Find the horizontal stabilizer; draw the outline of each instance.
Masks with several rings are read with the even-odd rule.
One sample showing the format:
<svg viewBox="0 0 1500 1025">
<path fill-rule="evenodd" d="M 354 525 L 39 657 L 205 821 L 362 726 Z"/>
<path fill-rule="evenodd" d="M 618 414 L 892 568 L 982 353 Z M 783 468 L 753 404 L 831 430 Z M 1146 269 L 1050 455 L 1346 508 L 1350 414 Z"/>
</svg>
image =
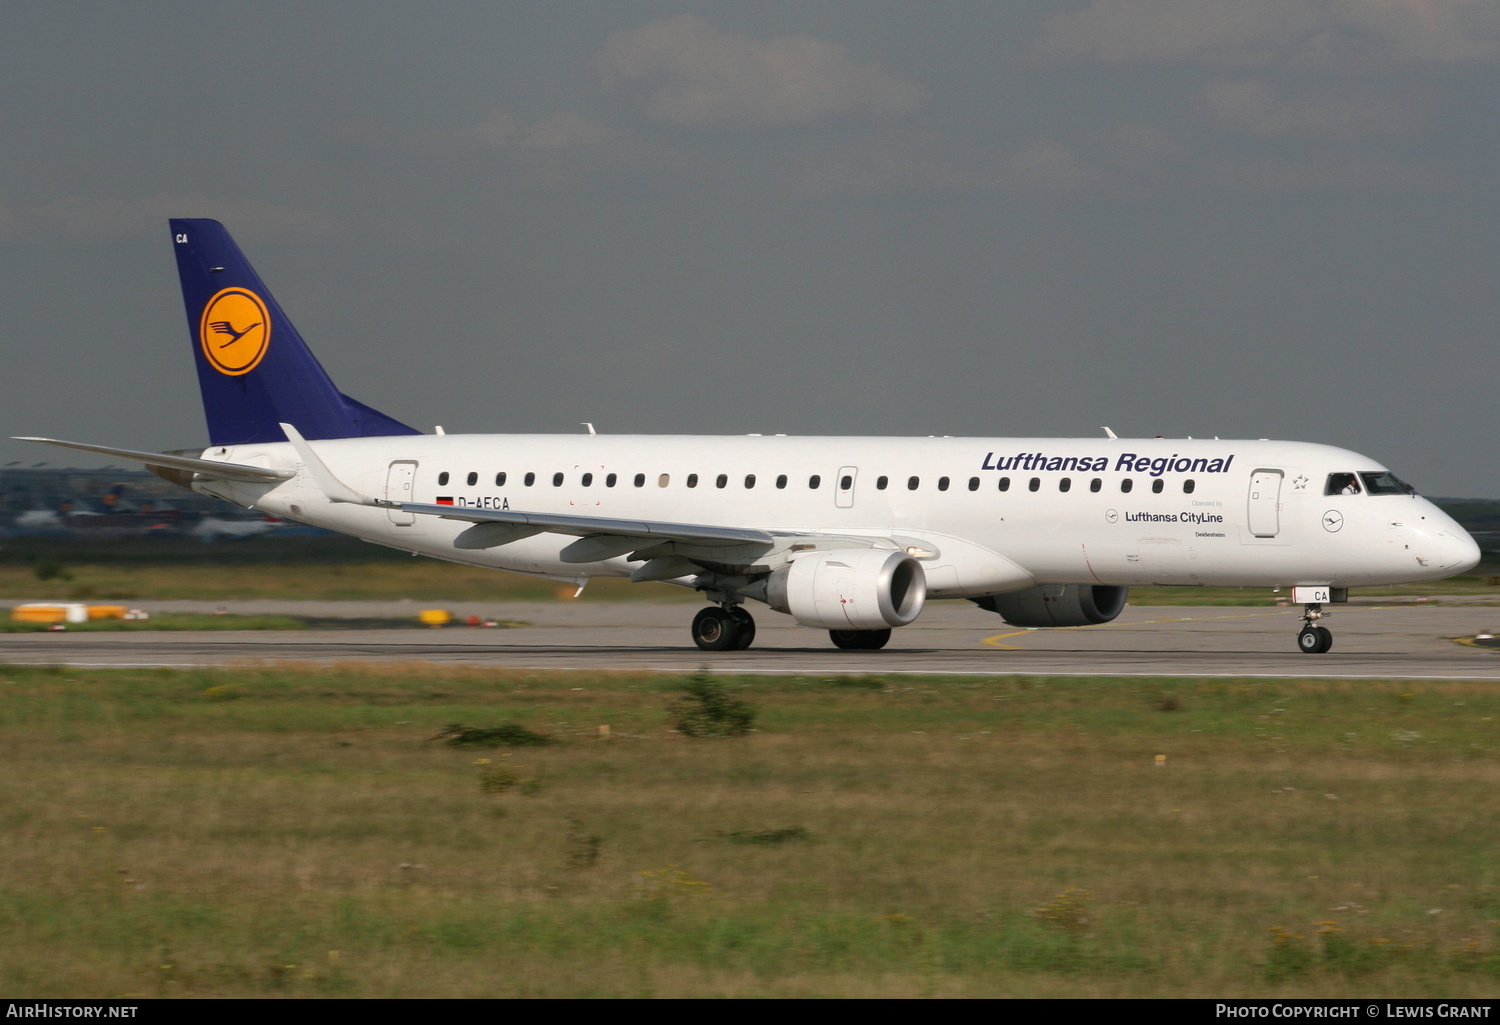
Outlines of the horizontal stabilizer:
<svg viewBox="0 0 1500 1025">
<path fill-rule="evenodd" d="M 37 437 L 13 437 L 12 440 L 35 442 L 141 463 L 151 467 L 160 467 L 196 473 L 208 479 L 262 483 L 286 480 L 295 476 L 295 470 L 260 467 L 181 456 L 124 449 Z"/>
</svg>

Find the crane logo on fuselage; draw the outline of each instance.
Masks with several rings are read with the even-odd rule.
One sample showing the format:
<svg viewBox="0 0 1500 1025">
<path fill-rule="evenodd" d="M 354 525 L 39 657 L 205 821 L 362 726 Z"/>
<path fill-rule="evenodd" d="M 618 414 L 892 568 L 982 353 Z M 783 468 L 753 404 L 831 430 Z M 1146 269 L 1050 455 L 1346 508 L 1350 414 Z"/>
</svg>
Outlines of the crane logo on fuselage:
<svg viewBox="0 0 1500 1025">
<path fill-rule="evenodd" d="M 258 365 L 268 350 L 271 331 L 269 311 L 264 301 L 252 291 L 241 287 L 231 287 L 218 292 L 206 304 L 200 319 L 199 332 L 200 347 L 209 364 L 220 373 L 235 376 L 246 374 Z"/>
</svg>

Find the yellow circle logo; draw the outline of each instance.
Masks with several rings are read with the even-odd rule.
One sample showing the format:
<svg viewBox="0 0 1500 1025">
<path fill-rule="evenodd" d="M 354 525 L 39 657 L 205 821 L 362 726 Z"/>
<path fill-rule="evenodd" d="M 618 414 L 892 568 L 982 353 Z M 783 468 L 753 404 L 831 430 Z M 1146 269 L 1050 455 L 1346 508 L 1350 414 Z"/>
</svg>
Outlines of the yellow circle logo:
<svg viewBox="0 0 1500 1025">
<path fill-rule="evenodd" d="M 209 363 L 222 374 L 238 376 L 247 373 L 256 367 L 267 351 L 270 337 L 269 311 L 259 296 L 245 288 L 228 288 L 215 294 L 205 306 L 200 322 L 199 336 L 202 350 Z"/>
</svg>

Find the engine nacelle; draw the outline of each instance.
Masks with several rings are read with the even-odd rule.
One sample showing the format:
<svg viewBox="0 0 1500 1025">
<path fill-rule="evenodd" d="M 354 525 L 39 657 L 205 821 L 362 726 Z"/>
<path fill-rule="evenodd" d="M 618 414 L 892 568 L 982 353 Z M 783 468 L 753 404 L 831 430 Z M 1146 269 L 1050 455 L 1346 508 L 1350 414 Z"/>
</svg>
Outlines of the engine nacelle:
<svg viewBox="0 0 1500 1025">
<path fill-rule="evenodd" d="M 887 549 L 852 548 L 809 553 L 774 571 L 766 583 L 767 603 L 777 611 L 789 613 L 802 625 L 833 630 L 873 630 L 904 626 L 915 620 L 923 608 L 927 592 L 925 575 L 918 561 L 904 553 Z"/>
<path fill-rule="evenodd" d="M 1128 588 L 1117 586 L 1067 584 L 1063 585 L 1042 585 L 1021 591 L 973 599 L 980 607 L 999 614 L 1006 623 L 1020 627 L 1057 627 L 1095 625 L 1110 622 L 1118 616 L 1125 606 Z"/>
</svg>

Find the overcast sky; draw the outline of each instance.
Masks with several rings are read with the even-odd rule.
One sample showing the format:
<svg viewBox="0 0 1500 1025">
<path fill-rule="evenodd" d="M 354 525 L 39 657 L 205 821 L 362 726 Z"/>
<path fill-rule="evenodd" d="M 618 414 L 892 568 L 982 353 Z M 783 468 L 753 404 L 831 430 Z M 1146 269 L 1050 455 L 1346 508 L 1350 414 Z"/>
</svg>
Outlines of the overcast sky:
<svg viewBox="0 0 1500 1025">
<path fill-rule="evenodd" d="M 1499 497 L 1494 360 L 1500 314 L 1500 0 L 956 0 L 336 2 L 7 2 L 0 20 L 0 430 L 157 450 L 207 444 L 166 219 L 209 216 L 224 221 L 343 391 L 417 427 L 462 432 L 567 432 L 590 420 L 603 432 L 1062 436 L 1275 437 L 1336 443 L 1369 454 L 1432 495 Z M 90 465 L 58 451 L 5 441 L 0 460 Z"/>
</svg>

